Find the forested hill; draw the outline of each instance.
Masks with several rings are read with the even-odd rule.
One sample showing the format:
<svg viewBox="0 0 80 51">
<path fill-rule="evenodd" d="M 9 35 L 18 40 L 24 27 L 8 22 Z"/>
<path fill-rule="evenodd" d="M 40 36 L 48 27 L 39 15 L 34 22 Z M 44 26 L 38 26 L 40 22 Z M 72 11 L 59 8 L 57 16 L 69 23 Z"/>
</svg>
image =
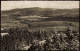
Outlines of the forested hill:
<svg viewBox="0 0 80 51">
<path fill-rule="evenodd" d="M 79 15 L 79 9 L 78 8 L 70 9 L 60 9 L 48 8 L 44 8 L 34 7 L 32 8 L 25 8 L 19 9 L 19 8 L 5 11 L 1 11 L 1 15 L 8 15 L 21 16 L 31 16 L 35 15 L 43 17 L 45 16 L 48 17 L 58 17 L 56 16 L 61 17 L 78 17 Z"/>
</svg>

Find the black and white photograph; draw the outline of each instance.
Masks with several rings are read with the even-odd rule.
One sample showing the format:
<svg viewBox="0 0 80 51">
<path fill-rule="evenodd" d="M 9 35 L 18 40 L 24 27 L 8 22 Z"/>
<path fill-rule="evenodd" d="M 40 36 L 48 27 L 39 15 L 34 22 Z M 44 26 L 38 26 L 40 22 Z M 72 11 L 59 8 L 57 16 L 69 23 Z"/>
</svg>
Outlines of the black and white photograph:
<svg viewBox="0 0 80 51">
<path fill-rule="evenodd" d="M 75 51 L 79 51 L 79 1 L 1 1 L 1 51 L 19 50 L 34 51 L 50 51 L 59 50 L 64 51 L 68 50 L 69 51 L 73 50 Z"/>
</svg>

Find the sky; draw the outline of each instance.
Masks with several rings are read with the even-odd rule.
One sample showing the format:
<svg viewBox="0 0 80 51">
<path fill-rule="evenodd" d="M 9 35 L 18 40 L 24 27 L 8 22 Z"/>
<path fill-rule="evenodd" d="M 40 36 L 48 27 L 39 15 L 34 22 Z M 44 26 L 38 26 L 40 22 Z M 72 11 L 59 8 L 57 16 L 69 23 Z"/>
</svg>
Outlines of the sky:
<svg viewBox="0 0 80 51">
<path fill-rule="evenodd" d="M 79 1 L 1 1 L 1 10 L 9 10 L 19 8 L 26 8 L 35 7 L 48 8 L 53 8 L 62 9 L 66 9 L 79 8 Z"/>
</svg>

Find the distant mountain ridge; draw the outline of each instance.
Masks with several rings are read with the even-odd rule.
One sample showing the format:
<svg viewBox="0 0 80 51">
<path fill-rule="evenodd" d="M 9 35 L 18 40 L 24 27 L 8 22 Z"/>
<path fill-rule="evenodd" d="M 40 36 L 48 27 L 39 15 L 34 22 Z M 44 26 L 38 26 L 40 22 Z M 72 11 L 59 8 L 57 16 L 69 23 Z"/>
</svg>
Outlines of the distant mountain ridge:
<svg viewBox="0 0 80 51">
<path fill-rule="evenodd" d="M 22 9 L 18 8 L 17 9 L 7 10 L 7 11 L 1 11 L 1 28 L 4 28 L 4 29 L 10 28 L 11 27 L 21 26 L 21 27 L 29 26 L 27 24 L 28 21 L 30 24 L 32 24 L 35 26 L 34 22 L 38 22 L 38 24 L 41 22 L 45 22 L 46 23 L 47 22 L 53 21 L 54 22 L 54 21 L 57 21 L 60 22 L 60 21 L 66 22 L 66 21 L 70 21 L 70 22 L 77 22 L 78 23 L 79 22 L 79 9 L 78 8 L 75 8 L 75 9 L 55 9 L 53 8 L 53 9 L 52 8 L 39 8 L 39 7 L 33 7 L 33 8 L 22 8 Z M 45 24 L 42 24 L 45 25 Z M 36 24 L 36 25 L 38 25 Z M 60 24 L 60 23 L 59 23 Z M 39 25 L 38 26 L 39 26 Z"/>
<path fill-rule="evenodd" d="M 50 17 L 58 16 L 67 17 L 65 16 L 70 17 L 78 17 L 79 15 L 79 8 L 69 9 L 60 9 L 48 8 L 44 8 L 35 7 L 31 8 L 26 8 L 18 9 L 20 8 L 16 9 L 9 10 L 3 11 L 1 11 L 1 15 L 7 14 L 8 15 L 14 15 L 25 16 L 29 16 L 32 15 L 30 16 L 35 15 L 41 16 L 45 17 L 43 16 Z"/>
</svg>

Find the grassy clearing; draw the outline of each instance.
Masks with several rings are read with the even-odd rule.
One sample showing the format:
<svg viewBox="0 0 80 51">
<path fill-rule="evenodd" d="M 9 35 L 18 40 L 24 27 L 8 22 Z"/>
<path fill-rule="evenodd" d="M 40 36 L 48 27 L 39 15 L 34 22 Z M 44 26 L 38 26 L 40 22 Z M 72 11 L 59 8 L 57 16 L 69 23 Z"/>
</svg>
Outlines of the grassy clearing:
<svg viewBox="0 0 80 51">
<path fill-rule="evenodd" d="M 42 22 L 28 22 L 31 26 L 31 30 L 36 30 L 40 29 L 43 30 L 41 29 L 45 30 L 49 30 L 47 29 L 52 30 L 56 30 L 54 29 L 58 30 L 62 30 L 63 31 L 64 29 L 65 31 L 68 26 L 68 22 L 67 22 L 65 21 L 50 21 L 44 22 L 46 21 Z M 11 27 L 28 27 L 29 29 L 28 23 L 27 25 L 27 21 L 23 22 L 13 23 L 5 23 L 1 24 L 1 27 L 4 29 L 9 29 Z M 71 29 L 78 31 L 79 29 L 79 23 L 78 22 L 69 22 L 70 23 L 71 23 L 70 28 L 71 26 Z"/>
</svg>

